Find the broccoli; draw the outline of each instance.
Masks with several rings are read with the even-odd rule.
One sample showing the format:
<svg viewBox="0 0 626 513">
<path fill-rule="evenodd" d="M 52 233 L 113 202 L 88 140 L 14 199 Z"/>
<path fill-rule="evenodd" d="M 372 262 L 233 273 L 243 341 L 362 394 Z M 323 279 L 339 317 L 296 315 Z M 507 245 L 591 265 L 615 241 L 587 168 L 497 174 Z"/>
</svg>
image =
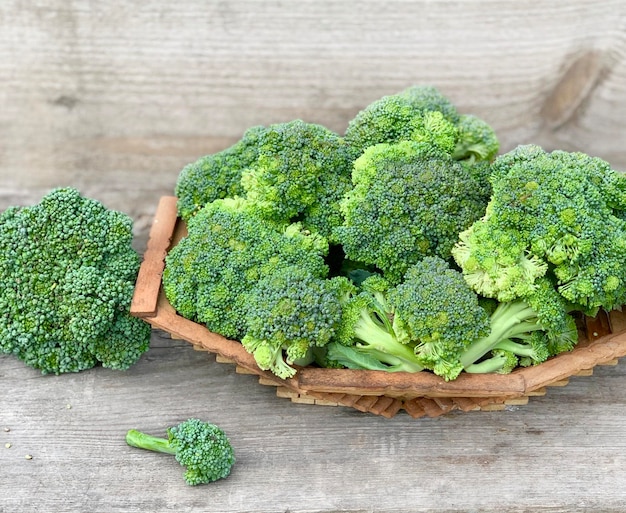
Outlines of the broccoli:
<svg viewBox="0 0 626 513">
<path fill-rule="evenodd" d="M 499 142 L 493 128 L 483 120 L 473 115 L 459 114 L 455 106 L 433 86 L 411 86 L 400 93 L 383 97 L 375 101 L 362 110 L 349 123 L 344 136 L 354 159 L 358 158 L 367 148 L 382 143 L 395 143 L 408 140 L 429 143 L 450 154 L 457 160 L 461 160 L 471 164 L 482 161 L 492 161 L 499 149 Z"/>
<path fill-rule="evenodd" d="M 531 296 L 511 302 L 497 303 L 493 310 L 487 310 L 480 298 L 468 287 L 461 274 L 438 257 L 426 257 L 409 269 L 402 283 L 394 287 L 385 286 L 380 277 L 368 278 L 362 283 L 363 291 L 348 298 L 337 339 L 328 345 L 327 358 L 350 368 L 416 372 L 427 368 L 447 380 L 455 380 L 462 371 L 473 373 L 494 372 L 506 373 L 519 365 L 533 365 L 545 361 L 548 357 L 573 348 L 577 341 L 577 329 L 574 317 L 569 314 L 568 305 L 556 291 L 552 282 L 544 278 Z"/>
<path fill-rule="evenodd" d="M 323 347 L 333 338 L 341 318 L 341 308 L 338 297 L 338 293 L 344 285 L 345 278 L 324 279 L 314 276 L 301 266 L 289 266 L 277 270 L 260 279 L 246 297 L 245 318 L 247 322 L 247 331 L 241 341 L 245 349 L 252 354 L 261 369 L 270 371 L 284 379 L 292 377 L 297 371 L 289 365 L 294 363 L 305 364 L 312 360 L 311 349 L 315 347 Z M 286 363 L 283 357 L 283 350 L 286 356 Z"/>
<path fill-rule="evenodd" d="M 350 161 L 346 145 L 341 137 L 323 126 L 298 120 L 271 125 L 260 135 L 258 146 L 258 159 L 242 173 L 241 182 L 246 198 L 255 204 L 261 214 L 269 220 L 280 222 L 296 221 L 299 216 L 326 194 L 325 190 L 333 176 L 350 176 Z M 322 183 L 322 179 L 326 175 L 330 176 Z"/>
<path fill-rule="evenodd" d="M 129 430 L 126 436 L 128 446 L 174 455 L 176 460 L 186 468 L 184 478 L 187 484 L 192 485 L 206 484 L 227 477 L 230 473 L 235 461 L 234 449 L 223 430 L 214 424 L 202 421 L 195 418 L 191 418 L 181 423 L 167 429 L 167 439 L 155 437 L 133 429 Z"/>
<path fill-rule="evenodd" d="M 396 143 L 401 141 L 412 140 L 432 143 L 447 151 L 452 151 L 459 136 L 455 127 L 459 120 L 459 115 L 454 105 L 435 88 L 430 86 L 413 86 L 397 94 L 385 96 L 373 102 L 357 114 L 349 123 L 345 133 L 345 139 L 353 158 L 358 158 L 368 147 L 383 143 Z"/>
<path fill-rule="evenodd" d="M 15 355 L 25 363 L 45 373 L 57 374 L 85 370 L 100 364 L 111 369 L 126 370 L 149 348 L 150 325 L 139 319 L 130 316 L 129 310 L 140 262 L 139 256 L 132 248 L 132 220 L 125 214 L 105 208 L 100 202 L 82 197 L 75 188 L 59 188 L 51 191 L 35 206 L 11 207 L 0 215 L 0 273 L 2 280 L 0 291 L 0 351 Z"/>
<path fill-rule="evenodd" d="M 219 152 L 202 157 L 196 161 L 185 166 L 179 174 L 175 189 L 175 193 L 178 199 L 177 205 L 179 216 L 186 221 L 205 205 L 217 199 L 238 196 L 242 196 L 244 192 L 241 182 L 241 176 L 243 171 L 255 163 L 258 157 L 259 140 L 265 128 L 261 126 L 256 126 L 248 129 L 243 135 L 241 139 L 231 146 Z"/>
<path fill-rule="evenodd" d="M 393 372 L 419 372 L 425 368 L 414 353 L 415 344 L 405 338 L 397 336 L 392 325 L 392 314 L 387 298 L 387 293 L 390 287 L 389 283 L 379 275 L 373 274 L 364 280 L 359 287 L 344 287 L 338 296 L 342 309 L 341 322 L 332 341 L 327 345 L 325 358 L 330 365 L 338 364 L 354 369 L 383 370 Z"/>
<path fill-rule="evenodd" d="M 458 234 L 484 215 L 490 192 L 484 180 L 469 172 L 467 167 L 454 160 L 447 154 L 428 144 L 405 141 L 395 144 L 380 144 L 369 148 L 355 162 L 352 176 L 354 187 L 346 193 L 340 205 L 344 218 L 343 224 L 336 229 L 337 237 L 349 259 L 375 266 L 393 283 L 399 282 L 409 266 L 426 256 L 439 256 L 447 260 L 458 238 Z"/>
<path fill-rule="evenodd" d="M 599 308 L 612 309 L 624 304 L 626 297 L 626 222 L 623 217 L 626 200 L 626 177 L 614 170 L 603 160 L 578 152 L 570 153 L 562 151 L 546 152 L 536 145 L 525 145 L 497 158 L 492 165 L 492 194 L 484 216 L 461 233 L 452 253 L 468 281 L 479 294 L 506 302 L 532 293 L 539 278 L 545 276 L 554 281 L 560 294 L 579 309 L 591 314 Z"/>
<path fill-rule="evenodd" d="M 212 331 L 226 337 L 240 340 L 246 333 L 245 296 L 261 278 L 283 267 L 296 264 L 317 277 L 326 277 L 328 270 L 324 258 L 328 251 L 328 243 L 325 238 L 307 231 L 299 224 L 282 225 L 269 222 L 261 216 L 255 204 L 243 198 L 227 198 L 215 200 L 204 207 L 188 221 L 188 234 L 168 253 L 162 280 L 166 296 L 172 305 L 182 316 L 204 324 Z"/>
</svg>

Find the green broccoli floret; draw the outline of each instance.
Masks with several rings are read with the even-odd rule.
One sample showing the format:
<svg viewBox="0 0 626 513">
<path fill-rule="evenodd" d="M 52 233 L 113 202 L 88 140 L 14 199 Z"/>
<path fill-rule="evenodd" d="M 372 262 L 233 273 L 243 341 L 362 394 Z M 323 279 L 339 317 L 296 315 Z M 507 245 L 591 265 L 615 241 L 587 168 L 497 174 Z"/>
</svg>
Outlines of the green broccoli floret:
<svg viewBox="0 0 626 513">
<path fill-rule="evenodd" d="M 205 422 L 195 418 L 191 418 L 175 426 L 167 429 L 167 439 L 151 436 L 137 430 L 129 430 L 126 436 L 126 443 L 133 447 L 174 455 L 177 462 L 186 468 L 184 475 L 186 483 L 193 486 L 213 482 L 228 476 L 235 461 L 234 450 L 229 439 L 221 428 L 211 423 Z"/>
<path fill-rule="evenodd" d="M 437 141 L 441 141 L 441 147 L 449 152 L 454 148 L 458 136 L 455 127 L 459 120 L 459 115 L 454 105 L 435 88 L 430 86 L 413 86 L 397 94 L 385 96 L 373 102 L 361 111 L 349 123 L 344 136 L 354 160 L 358 158 L 368 147 L 383 143 L 395 143 L 407 140 L 425 141 L 437 145 Z M 429 113 L 439 113 L 428 119 Z M 432 127 L 438 128 L 433 132 Z M 441 134 L 441 139 L 437 138 Z"/>
<path fill-rule="evenodd" d="M 247 323 L 247 331 L 241 341 L 245 349 L 252 354 L 261 369 L 269 370 L 279 377 L 285 379 L 292 377 L 297 371 L 290 365 L 296 363 L 303 364 L 307 358 L 311 360 L 311 348 L 325 346 L 333 337 L 341 319 L 341 308 L 338 296 L 338 292 L 345 278 L 324 279 L 315 276 L 299 266 L 291 266 L 282 268 L 260 279 L 246 297 L 245 316 Z"/>
<path fill-rule="evenodd" d="M 559 151 L 548 153 L 535 145 L 520 147 L 496 159 L 492 167 L 493 192 L 485 216 L 459 235 L 460 241 L 451 253 L 477 292 L 505 302 L 532 292 L 537 279 L 545 275 L 556 281 L 559 291 L 568 301 L 589 312 L 601 307 L 609 310 L 624 304 L 626 297 L 626 223 L 622 215 L 625 204 L 626 178 L 604 161 L 584 154 Z"/>
<path fill-rule="evenodd" d="M 393 327 L 393 313 L 387 300 L 387 293 L 390 287 L 389 283 L 379 275 L 374 274 L 363 281 L 359 287 L 345 287 L 339 297 L 342 308 L 341 322 L 334 339 L 327 346 L 326 359 L 352 369 L 383 370 L 393 372 L 419 372 L 425 368 L 414 353 L 415 344 L 403 337 L 397 337 Z"/>
<path fill-rule="evenodd" d="M 456 126 L 458 131 L 458 139 L 452 155 L 456 160 L 461 160 L 469 163 L 484 162 L 490 162 L 495 158 L 499 150 L 500 144 L 493 128 L 483 120 L 473 115 L 461 115 Z"/>
<path fill-rule="evenodd" d="M 326 175 L 350 176 L 350 161 L 345 143 L 339 135 L 320 125 L 295 120 L 290 122 L 271 125 L 260 135 L 257 160 L 243 172 L 241 182 L 247 198 L 255 204 L 263 216 L 272 221 L 283 222 L 295 221 L 308 208 L 319 202 L 319 198 L 326 194 L 324 189 L 328 184 L 328 178 L 323 184 L 321 178 Z"/>
<path fill-rule="evenodd" d="M 335 231 L 349 259 L 378 267 L 391 282 L 398 283 L 408 268 L 426 256 L 436 255 L 447 260 L 458 238 L 458 234 L 484 215 L 490 192 L 490 188 L 449 155 L 428 144 L 405 141 L 395 144 L 380 144 L 369 148 L 355 161 L 352 177 L 354 186 L 340 203 L 345 222 Z"/>
<path fill-rule="evenodd" d="M 132 220 L 126 214 L 108 209 L 97 201 L 83 197 L 74 188 L 59 188 L 48 193 L 37 205 L 26 207 L 11 207 L 0 215 L 0 274 L 2 278 L 0 295 L 0 351 L 13 354 L 30 366 L 54 374 L 80 371 L 101 364 L 105 367 L 123 370 L 134 364 L 149 347 L 150 325 L 139 319 L 130 316 L 129 310 L 140 262 L 139 255 L 132 249 Z"/>
<path fill-rule="evenodd" d="M 471 342 L 488 334 L 490 329 L 488 314 L 479 303 L 478 297 L 468 286 L 461 273 L 450 268 L 447 262 L 438 257 L 426 257 L 408 269 L 401 284 L 389 291 L 388 301 L 393 311 L 393 325 L 395 333 L 404 333 L 408 340 L 416 342 L 415 353 L 421 364 L 435 373 L 448 379 L 455 379 L 463 369 L 458 357 Z"/>
<path fill-rule="evenodd" d="M 224 198 L 208 204 L 188 221 L 188 234 L 166 256 L 166 265 L 162 279 L 166 296 L 175 309 L 184 317 L 207 325 L 210 330 L 226 337 L 240 340 L 246 334 L 245 303 L 246 295 L 257 281 L 283 267 L 298 265 L 317 277 L 326 277 L 328 270 L 324 258 L 328 251 L 328 243 L 322 236 L 304 230 L 300 224 L 282 225 L 272 223 L 261 217 L 254 203 L 240 198 Z"/>
<path fill-rule="evenodd" d="M 258 157 L 259 140 L 265 128 L 261 126 L 255 126 L 247 130 L 239 141 L 228 148 L 216 153 L 204 156 L 196 161 L 185 166 L 179 174 L 175 189 L 175 193 L 178 199 L 177 207 L 179 216 L 186 221 L 205 205 L 217 199 L 229 197 L 242 196 L 244 192 L 241 182 L 242 172 L 255 163 Z"/>
<path fill-rule="evenodd" d="M 569 306 L 557 292 L 552 282 L 543 278 L 534 293 L 522 300 L 496 304 L 494 309 L 486 309 L 482 300 L 466 284 L 461 273 L 449 267 L 448 263 L 437 257 L 427 257 L 410 268 L 401 284 L 385 289 L 380 278 L 376 278 L 373 286 L 368 286 L 369 277 L 363 282 L 365 290 L 344 299 L 343 319 L 336 340 L 328 345 L 327 358 L 350 368 L 415 372 L 426 368 L 447 380 L 455 380 L 462 371 L 474 373 L 493 372 L 508 373 L 519 365 L 527 366 L 543 362 L 550 356 L 572 349 L 577 342 L 578 336 L 575 320 L 569 313 Z"/>
</svg>

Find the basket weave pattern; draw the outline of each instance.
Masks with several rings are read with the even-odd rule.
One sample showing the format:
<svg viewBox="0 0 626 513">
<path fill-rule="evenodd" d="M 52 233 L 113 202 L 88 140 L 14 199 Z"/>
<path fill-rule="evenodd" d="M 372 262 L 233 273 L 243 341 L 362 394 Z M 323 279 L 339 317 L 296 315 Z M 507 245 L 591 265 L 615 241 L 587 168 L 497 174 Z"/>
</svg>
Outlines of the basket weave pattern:
<svg viewBox="0 0 626 513">
<path fill-rule="evenodd" d="M 586 320 L 581 328 L 578 345 L 573 351 L 559 355 L 539 365 L 517 370 L 510 374 L 463 374 L 449 383 L 429 372 L 413 373 L 338 369 L 300 368 L 293 378 L 283 380 L 257 366 L 253 356 L 246 351 L 238 341 L 230 340 L 211 332 L 204 326 L 181 317 L 168 302 L 162 290 L 161 281 L 167 253 L 186 233 L 186 226 L 177 216 L 176 197 L 167 196 L 160 199 L 139 273 L 131 306 L 131 314 L 144 319 L 155 328 L 168 332 L 174 338 L 189 341 L 196 349 L 216 353 L 216 362 L 235 364 L 237 372 L 258 375 L 260 384 L 276 386 L 278 397 L 286 397 L 295 402 L 348 406 L 364 412 L 390 417 L 403 410 L 413 417 L 436 416 L 455 410 L 465 411 L 502 409 L 509 405 L 525 404 L 531 396 L 546 394 L 546 386 L 564 386 L 570 376 L 591 374 L 595 365 L 611 365 L 617 363 L 617 359 L 626 355 L 626 314 L 616 311 Z"/>
</svg>

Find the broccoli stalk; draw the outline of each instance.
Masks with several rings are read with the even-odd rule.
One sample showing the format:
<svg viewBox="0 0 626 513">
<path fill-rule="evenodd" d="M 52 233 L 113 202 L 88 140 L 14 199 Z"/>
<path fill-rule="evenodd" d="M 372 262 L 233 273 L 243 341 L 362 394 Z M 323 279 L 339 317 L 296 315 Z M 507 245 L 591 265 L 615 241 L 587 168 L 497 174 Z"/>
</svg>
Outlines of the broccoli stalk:
<svg viewBox="0 0 626 513">
<path fill-rule="evenodd" d="M 228 476 L 235 461 L 233 448 L 224 431 L 214 424 L 191 418 L 173 427 L 167 429 L 168 438 L 160 438 L 132 429 L 127 432 L 126 439 L 127 444 L 133 447 L 173 455 L 180 464 L 186 467 L 184 478 L 188 485 L 197 485 L 212 482 Z"/>
</svg>

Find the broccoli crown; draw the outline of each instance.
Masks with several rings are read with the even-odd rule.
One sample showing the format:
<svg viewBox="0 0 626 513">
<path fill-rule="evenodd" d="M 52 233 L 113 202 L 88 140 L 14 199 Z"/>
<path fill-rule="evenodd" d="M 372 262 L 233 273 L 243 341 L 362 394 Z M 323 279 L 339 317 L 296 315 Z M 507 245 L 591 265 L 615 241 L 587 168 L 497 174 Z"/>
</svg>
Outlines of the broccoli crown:
<svg viewBox="0 0 626 513">
<path fill-rule="evenodd" d="M 478 297 L 466 283 L 461 273 L 449 267 L 447 262 L 438 257 L 427 257 L 410 267 L 404 277 L 403 282 L 389 292 L 388 298 L 394 312 L 393 325 L 396 332 L 405 331 L 410 339 L 417 342 L 415 353 L 423 366 L 448 379 L 454 379 L 463 369 L 459 361 L 459 355 L 472 341 L 488 334 L 490 329 L 488 313 L 479 305 Z"/>
<path fill-rule="evenodd" d="M 235 461 L 234 450 L 224 431 L 214 424 L 208 423 L 195 418 L 191 418 L 167 430 L 169 444 L 176 449 L 175 458 L 180 464 L 186 467 L 184 478 L 189 485 L 195 485 L 209 483 L 228 476 Z"/>
<path fill-rule="evenodd" d="M 185 166 L 180 172 L 175 188 L 175 193 L 178 199 L 178 213 L 181 218 L 187 220 L 205 205 L 217 199 L 238 196 L 242 196 L 244 192 L 241 182 L 241 176 L 243 171 L 254 164 L 257 160 L 259 140 L 265 128 L 261 126 L 249 127 L 240 140 L 233 145 L 219 152 L 205 156 Z"/>
<path fill-rule="evenodd" d="M 391 282 L 398 283 L 409 266 L 428 256 L 435 255 L 447 259 L 461 232 L 484 214 L 490 188 L 483 187 L 466 167 L 455 161 L 447 154 L 428 144 L 404 141 L 396 144 L 381 144 L 369 148 L 355 161 L 352 178 L 354 186 L 344 197 L 340 205 L 345 221 L 335 232 L 348 258 L 378 267 Z"/>
<path fill-rule="evenodd" d="M 301 120 L 295 120 L 290 122 L 271 125 L 264 130 L 259 139 L 257 160 L 243 172 L 241 182 L 247 198 L 256 205 L 260 212 L 268 219 L 283 222 L 287 222 L 293 220 L 318 201 L 318 197 L 322 194 L 322 188 L 321 177 L 327 174 L 334 175 L 345 175 L 349 173 L 350 162 L 346 146 L 342 138 L 330 130 L 318 124 L 307 123 Z"/>
<path fill-rule="evenodd" d="M 163 278 L 164 291 L 169 301 L 182 316 L 206 324 L 209 329 L 226 337 L 240 339 L 246 332 L 245 307 L 245 297 L 255 283 L 265 276 L 289 265 L 298 265 L 317 277 L 325 277 L 328 271 L 324 258 L 328 250 L 328 243 L 324 238 L 306 231 L 299 224 L 285 225 L 271 224 L 261 217 L 255 205 L 241 198 L 227 198 L 214 201 L 201 209 L 188 223 L 188 234 L 168 253 Z"/>
<path fill-rule="evenodd" d="M 0 273 L 2 280 L 0 293 L 0 351 L 16 355 L 27 364 L 46 373 L 58 374 L 83 370 L 101 364 L 106 367 L 123 370 L 134 364 L 149 347 L 150 325 L 129 315 L 129 309 L 140 261 L 138 254 L 132 248 L 132 219 L 123 213 L 107 209 L 97 201 L 83 197 L 74 188 L 59 188 L 50 192 L 36 205 L 22 208 L 12 207 L 0 215 Z"/>
<path fill-rule="evenodd" d="M 345 135 L 345 139 L 350 149 L 353 158 L 357 158 L 366 148 L 381 143 L 394 143 L 405 140 L 422 140 L 426 137 L 430 143 L 440 132 L 444 135 L 442 139 L 444 147 L 450 146 L 449 137 L 453 138 L 452 148 L 456 142 L 457 136 L 454 126 L 460 118 L 454 105 L 435 88 L 431 86 L 414 86 L 394 95 L 385 96 L 373 102 L 362 110 L 349 122 Z M 425 121 L 425 115 L 430 112 L 436 112 L 442 114 Z M 431 128 L 436 127 L 436 132 L 425 128 Z"/>
<path fill-rule="evenodd" d="M 480 118 L 474 115 L 461 115 L 457 125 L 458 133 L 458 138 L 453 153 L 453 157 L 458 160 L 462 160 L 469 163 L 482 162 L 490 162 L 495 158 L 499 150 L 500 144 L 494 130 L 490 125 Z"/>
<path fill-rule="evenodd" d="M 341 309 L 338 294 L 343 278 L 326 279 L 317 277 L 299 266 L 289 266 L 278 270 L 260 279 L 247 296 L 245 317 L 247 322 L 247 331 L 241 342 L 247 351 L 253 354 L 260 368 L 264 370 L 270 370 L 279 377 L 284 378 L 292 377 L 296 371 L 289 364 L 305 358 L 310 348 L 316 346 L 320 347 L 326 345 L 333 337 L 341 319 Z M 283 361 L 282 350 L 286 352 L 287 362 Z"/>
<path fill-rule="evenodd" d="M 533 145 L 520 147 L 494 160 L 492 178 L 493 192 L 485 216 L 460 236 L 460 244 L 452 253 L 472 282 L 480 284 L 476 291 L 503 300 L 520 297 L 534 288 L 534 281 L 547 273 L 556 278 L 559 292 L 569 301 L 587 310 L 602 307 L 611 309 L 623 304 L 626 298 L 626 223 L 621 215 L 626 204 L 626 177 L 611 169 L 605 161 L 580 153 L 557 151 L 549 153 Z"/>
<path fill-rule="evenodd" d="M 191 418 L 181 423 L 167 429 L 167 438 L 154 437 L 134 429 L 129 430 L 126 435 L 126 442 L 130 446 L 167 454 L 174 455 L 176 460 L 186 468 L 184 479 L 190 485 L 206 484 L 228 476 L 235 461 L 234 450 L 230 441 L 223 430 L 214 424 L 202 421 L 195 418 Z"/>
</svg>

